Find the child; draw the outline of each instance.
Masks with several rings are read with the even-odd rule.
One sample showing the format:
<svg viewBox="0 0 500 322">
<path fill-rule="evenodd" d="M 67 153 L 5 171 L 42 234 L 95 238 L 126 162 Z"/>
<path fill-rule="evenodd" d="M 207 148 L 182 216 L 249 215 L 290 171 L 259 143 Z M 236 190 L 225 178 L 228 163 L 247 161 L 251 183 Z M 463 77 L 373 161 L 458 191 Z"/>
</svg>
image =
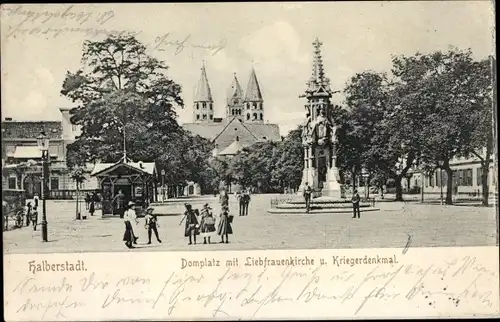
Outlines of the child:
<svg viewBox="0 0 500 322">
<path fill-rule="evenodd" d="M 205 204 L 201 214 L 202 218 L 201 217 L 201 222 L 200 226 L 202 235 L 203 233 L 204 240 L 203 244 L 207 244 L 207 238 L 208 240 L 208 244 L 212 243 L 211 242 L 211 237 L 212 233 L 216 231 L 215 226 L 215 219 L 212 214 L 211 209 L 208 204 Z"/>
<path fill-rule="evenodd" d="M 186 220 L 185 225 L 185 231 L 184 235 L 185 237 L 189 237 L 189 241 L 188 245 L 192 245 L 193 241 L 192 239 L 194 239 L 194 243 L 196 246 L 196 237 L 199 233 L 198 220 L 195 212 L 190 204 L 185 204 L 186 211 L 185 211 L 183 219 L 182 219 L 180 224 L 182 224 L 182 221 Z"/>
<path fill-rule="evenodd" d="M 228 235 L 233 233 L 231 225 L 232 220 L 232 216 L 229 215 L 229 210 L 227 206 L 223 206 L 222 208 L 222 212 L 220 216 L 220 219 L 218 227 L 218 233 L 221 237 L 221 242 L 219 243 L 224 243 L 224 236 L 226 237 L 225 239 L 225 243 L 229 243 L 228 239 Z"/>
<path fill-rule="evenodd" d="M 146 214 L 145 219 L 146 225 L 145 227 L 148 231 L 148 244 L 151 244 L 152 231 L 155 235 L 158 242 L 161 243 L 157 229 L 157 216 L 153 214 L 154 208 L 150 207 L 146 210 Z"/>
</svg>

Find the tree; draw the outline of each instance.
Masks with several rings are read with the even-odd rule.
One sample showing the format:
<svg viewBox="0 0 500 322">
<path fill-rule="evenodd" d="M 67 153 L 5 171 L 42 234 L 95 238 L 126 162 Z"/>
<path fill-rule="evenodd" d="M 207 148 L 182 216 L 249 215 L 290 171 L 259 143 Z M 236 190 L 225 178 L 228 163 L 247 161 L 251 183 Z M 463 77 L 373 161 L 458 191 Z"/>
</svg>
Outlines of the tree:
<svg viewBox="0 0 500 322">
<path fill-rule="evenodd" d="M 86 41 L 83 48 L 82 68 L 73 73 L 68 72 L 62 86 L 61 94 L 71 99 L 78 106 L 71 110 L 71 123 L 81 126 L 81 134 L 76 141 L 68 146 L 68 166 L 82 165 L 88 162 L 104 161 L 115 162 L 122 155 L 124 136 L 128 156 L 145 161 L 152 161 L 161 157 L 165 160 L 173 141 L 177 142 L 186 135 L 176 121 L 175 106 L 184 106 L 180 95 L 182 87 L 163 75 L 168 66 L 145 53 L 147 48 L 131 36 L 116 36 L 112 35 L 102 41 Z M 168 168 L 173 172 L 173 167 Z"/>
<path fill-rule="evenodd" d="M 76 219 L 80 219 L 81 218 L 81 214 L 79 209 L 80 203 L 79 199 L 80 191 L 80 187 L 82 184 L 86 179 L 85 172 L 83 168 L 79 167 L 75 168 L 74 167 L 70 175 L 71 179 L 75 181 L 76 187 L 76 199 L 77 197 L 76 204 Z"/>
<path fill-rule="evenodd" d="M 420 154 L 421 161 L 429 167 L 446 170 L 447 184 L 446 204 L 452 204 L 453 178 L 450 162 L 452 158 L 472 153 L 473 148 L 478 147 L 473 141 L 477 126 L 472 115 L 476 115 L 484 106 L 485 81 L 484 68 L 473 60 L 471 51 L 461 51 L 457 49 L 451 49 L 446 52 L 439 51 L 429 54 L 417 54 L 410 57 L 398 57 L 393 59 L 393 72 L 398 79 L 396 100 L 404 111 L 412 111 L 412 117 L 404 119 L 417 123 L 419 140 Z M 407 109 L 408 105 L 415 108 Z"/>
<path fill-rule="evenodd" d="M 418 146 L 415 141 L 415 130 L 409 126 L 412 120 L 407 120 L 411 113 L 403 112 L 392 98 L 395 93 L 392 85 L 385 74 L 367 71 L 355 75 L 347 84 L 345 90 L 347 110 L 344 116 L 345 120 L 339 137 L 340 141 L 340 150 L 342 168 L 352 174 L 353 185 L 355 185 L 357 173 L 361 173 L 363 168 L 367 173 L 370 180 L 372 176 L 382 177 L 376 173 L 382 172 L 395 181 L 396 193 L 396 200 L 402 200 L 402 189 L 401 182 L 413 164 Z"/>
<path fill-rule="evenodd" d="M 474 125 L 470 145 L 465 147 L 464 155 L 468 157 L 474 156 L 480 160 L 481 168 L 482 204 L 488 207 L 489 191 L 489 170 L 491 162 L 491 158 L 493 153 L 493 135 L 492 112 L 492 98 L 490 95 L 494 89 L 491 78 L 494 71 L 490 70 L 490 61 L 485 60 L 473 63 L 472 73 L 469 75 L 475 83 L 473 87 L 478 91 L 474 91 L 471 100 L 475 101 L 479 108 L 469 115 L 469 121 Z"/>
<path fill-rule="evenodd" d="M 300 126 L 296 129 L 290 131 L 286 137 L 277 145 L 278 149 L 277 153 L 278 157 L 278 160 L 272 171 L 273 182 L 280 182 L 280 188 L 290 187 L 297 190 L 301 182 L 302 172 L 304 165 L 304 150 L 302 144 L 302 126 Z"/>
<path fill-rule="evenodd" d="M 264 192 L 275 192 L 279 190 L 281 186 L 279 181 L 272 174 L 277 172 L 275 170 L 281 156 L 281 152 L 279 149 L 278 142 L 269 142 L 258 142 L 250 146 L 243 149 L 231 159 L 230 166 L 230 172 L 234 180 L 245 187 L 255 187 Z"/>
</svg>

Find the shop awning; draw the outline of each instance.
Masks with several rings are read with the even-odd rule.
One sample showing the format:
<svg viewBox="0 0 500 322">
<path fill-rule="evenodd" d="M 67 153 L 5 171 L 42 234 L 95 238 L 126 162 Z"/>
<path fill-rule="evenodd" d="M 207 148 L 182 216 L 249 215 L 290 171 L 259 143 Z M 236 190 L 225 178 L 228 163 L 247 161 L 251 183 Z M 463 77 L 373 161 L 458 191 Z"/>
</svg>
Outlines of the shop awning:
<svg viewBox="0 0 500 322">
<path fill-rule="evenodd" d="M 25 159 L 38 159 L 42 157 L 42 153 L 41 149 L 37 146 L 17 146 L 14 153 L 10 156 L 14 158 Z M 50 153 L 51 158 L 52 157 L 57 157 L 57 153 Z"/>
</svg>

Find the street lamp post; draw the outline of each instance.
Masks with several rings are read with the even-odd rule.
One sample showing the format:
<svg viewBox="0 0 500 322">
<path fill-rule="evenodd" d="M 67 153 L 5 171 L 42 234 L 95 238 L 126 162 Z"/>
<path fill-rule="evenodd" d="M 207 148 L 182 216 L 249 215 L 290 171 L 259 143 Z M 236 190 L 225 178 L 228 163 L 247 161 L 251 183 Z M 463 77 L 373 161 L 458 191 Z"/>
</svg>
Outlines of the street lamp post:
<svg viewBox="0 0 500 322">
<path fill-rule="evenodd" d="M 440 182 L 440 202 L 442 206 L 443 204 L 443 183 L 442 168 L 443 164 L 444 166 L 444 161 L 440 160 L 441 161 L 438 161 L 439 168 Z"/>
<path fill-rule="evenodd" d="M 47 222 L 47 218 L 46 201 L 49 196 L 49 188 L 48 184 L 49 176 L 49 139 L 43 131 L 37 138 L 37 143 L 42 153 L 43 176 L 42 183 L 42 218 L 42 224 L 41 222 L 42 230 L 42 241 L 47 243 L 48 239 Z"/>
<path fill-rule="evenodd" d="M 163 169 L 161 170 L 162 182 L 162 202 L 165 202 L 165 179 L 164 181 L 165 177 L 165 170 Z"/>
</svg>

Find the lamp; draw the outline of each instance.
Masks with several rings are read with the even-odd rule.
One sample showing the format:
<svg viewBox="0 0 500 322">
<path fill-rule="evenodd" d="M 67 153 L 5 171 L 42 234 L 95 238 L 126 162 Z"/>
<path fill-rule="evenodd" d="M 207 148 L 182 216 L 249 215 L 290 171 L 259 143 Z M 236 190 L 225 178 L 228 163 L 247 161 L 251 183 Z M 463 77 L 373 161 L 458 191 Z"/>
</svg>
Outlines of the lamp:
<svg viewBox="0 0 500 322">
<path fill-rule="evenodd" d="M 444 164 L 444 160 L 438 160 L 438 164 L 440 173 L 439 172 L 440 178 L 440 202 L 442 206 L 443 204 L 443 183 L 442 168 Z"/>
<path fill-rule="evenodd" d="M 165 182 L 164 182 L 166 171 L 165 173 L 165 169 L 163 169 L 161 170 L 162 186 L 162 202 L 165 202 Z"/>
<path fill-rule="evenodd" d="M 49 140 L 48 136 L 46 136 L 44 132 L 41 132 L 39 136 L 37 138 L 37 144 L 40 149 L 41 149 L 42 153 L 42 158 L 45 152 L 46 153 L 48 151 L 49 147 Z"/>
<path fill-rule="evenodd" d="M 42 183 L 43 188 L 42 199 L 42 224 L 41 222 L 42 230 L 42 241 L 47 243 L 48 239 L 47 224 L 47 220 L 46 201 L 49 196 L 49 188 L 48 184 L 49 176 L 49 166 L 48 168 L 49 157 L 48 153 L 49 147 L 49 139 L 47 135 L 42 131 L 37 138 L 37 146 L 41 149 L 42 153 L 43 176 Z"/>
</svg>

